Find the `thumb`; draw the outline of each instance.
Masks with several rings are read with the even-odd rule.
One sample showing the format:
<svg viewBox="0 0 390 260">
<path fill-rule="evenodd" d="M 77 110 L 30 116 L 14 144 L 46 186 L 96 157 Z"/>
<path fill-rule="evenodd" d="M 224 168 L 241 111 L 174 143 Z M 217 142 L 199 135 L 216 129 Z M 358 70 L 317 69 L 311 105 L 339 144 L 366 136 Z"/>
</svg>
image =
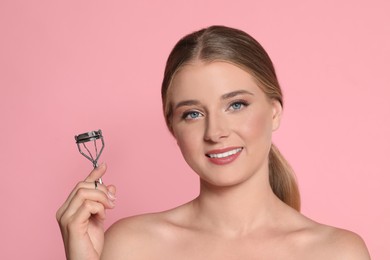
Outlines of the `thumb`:
<svg viewBox="0 0 390 260">
<path fill-rule="evenodd" d="M 105 163 L 103 163 L 98 166 L 98 167 L 93 169 L 90 174 L 89 174 L 85 180 L 87 182 L 92 182 L 97 180 L 103 176 L 105 174 L 107 167 Z"/>
</svg>

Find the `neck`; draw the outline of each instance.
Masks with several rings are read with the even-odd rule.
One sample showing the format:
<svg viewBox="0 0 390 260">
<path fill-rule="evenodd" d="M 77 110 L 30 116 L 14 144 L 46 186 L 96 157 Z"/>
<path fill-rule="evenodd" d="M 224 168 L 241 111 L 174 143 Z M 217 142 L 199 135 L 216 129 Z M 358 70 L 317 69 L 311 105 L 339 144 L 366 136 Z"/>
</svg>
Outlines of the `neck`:
<svg viewBox="0 0 390 260">
<path fill-rule="evenodd" d="M 228 235 L 240 235 L 248 233 L 255 229 L 268 223 L 272 218 L 272 213 L 279 201 L 274 194 L 270 186 L 268 176 L 268 172 L 252 176 L 251 178 L 239 184 L 226 187 L 218 187 L 201 180 L 200 196 L 193 202 L 195 211 L 197 214 L 197 221 L 208 226 L 218 232 L 222 232 Z"/>
</svg>

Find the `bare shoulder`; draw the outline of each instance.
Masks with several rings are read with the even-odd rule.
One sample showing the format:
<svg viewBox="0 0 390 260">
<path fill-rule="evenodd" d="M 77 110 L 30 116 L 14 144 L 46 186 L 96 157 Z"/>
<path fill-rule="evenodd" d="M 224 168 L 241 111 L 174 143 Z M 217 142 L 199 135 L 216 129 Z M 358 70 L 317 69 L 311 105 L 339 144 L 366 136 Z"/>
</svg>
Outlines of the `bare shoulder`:
<svg viewBox="0 0 390 260">
<path fill-rule="evenodd" d="M 139 256 L 139 252 L 146 250 L 145 245 L 151 244 L 153 240 L 155 240 L 163 227 L 164 219 L 157 213 L 155 214 L 148 214 L 130 217 L 122 219 L 113 224 L 106 232 L 103 253 L 101 259 L 133 259 Z"/>
<path fill-rule="evenodd" d="M 135 216 L 122 219 L 113 224 L 106 232 L 103 253 L 101 259 L 152 259 L 155 257 L 154 252 L 159 251 L 163 251 L 169 241 L 177 238 L 174 235 L 174 230 L 178 228 L 175 223 L 175 217 L 177 214 L 177 209 L 167 211 L 158 213 L 153 213 Z"/>
<path fill-rule="evenodd" d="M 340 259 L 369 260 L 370 256 L 364 241 L 360 236 L 353 232 L 316 223 L 306 230 L 306 237 L 307 239 L 305 245 L 307 248 L 306 252 L 311 252 L 313 257 L 316 259 Z"/>
<path fill-rule="evenodd" d="M 362 238 L 354 232 L 322 224 L 312 220 L 301 213 L 286 207 L 284 210 L 284 223 L 286 223 L 286 227 L 285 231 L 287 244 L 286 251 L 290 251 L 290 255 L 296 255 L 295 259 L 319 259 L 347 260 L 351 259 L 358 260 L 369 260 L 370 258 L 367 248 Z"/>
<path fill-rule="evenodd" d="M 326 239 L 328 244 L 331 245 L 329 248 L 336 248 L 339 256 L 342 256 L 342 259 L 356 259 L 356 260 L 360 259 L 365 260 L 370 258 L 366 245 L 362 238 L 357 234 L 350 231 L 331 227 L 327 227 L 330 228 L 329 235 Z"/>
</svg>

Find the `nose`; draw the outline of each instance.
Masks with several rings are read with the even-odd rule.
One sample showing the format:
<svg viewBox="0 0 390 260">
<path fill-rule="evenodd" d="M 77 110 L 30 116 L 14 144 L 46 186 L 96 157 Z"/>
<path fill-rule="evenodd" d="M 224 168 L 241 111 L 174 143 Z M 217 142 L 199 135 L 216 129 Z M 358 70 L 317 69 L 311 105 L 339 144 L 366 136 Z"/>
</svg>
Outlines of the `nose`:
<svg viewBox="0 0 390 260">
<path fill-rule="evenodd" d="M 217 143 L 218 142 L 222 139 L 228 137 L 230 131 L 229 124 L 225 118 L 221 115 L 218 114 L 213 116 L 208 115 L 206 122 L 205 132 L 204 135 L 204 139 L 205 141 Z"/>
</svg>

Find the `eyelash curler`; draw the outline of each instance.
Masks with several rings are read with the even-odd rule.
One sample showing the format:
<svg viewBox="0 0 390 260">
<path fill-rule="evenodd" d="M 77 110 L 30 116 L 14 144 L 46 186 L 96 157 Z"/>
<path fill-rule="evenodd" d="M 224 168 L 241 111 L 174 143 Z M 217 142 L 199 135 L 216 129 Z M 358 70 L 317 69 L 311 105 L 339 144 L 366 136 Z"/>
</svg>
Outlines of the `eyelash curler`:
<svg viewBox="0 0 390 260">
<path fill-rule="evenodd" d="M 96 168 L 98 167 L 98 160 L 105 146 L 102 132 L 100 129 L 96 131 L 92 131 L 80 134 L 75 136 L 76 143 L 78 148 L 79 152 L 90 161 L 93 163 L 93 167 Z M 91 142 L 93 141 L 93 145 L 95 154 L 95 159 L 92 153 L 86 144 Z M 98 151 L 98 147 L 97 140 L 101 140 L 101 145 L 99 153 Z M 99 178 L 95 183 L 95 189 L 96 187 L 96 182 L 97 182 L 101 184 L 103 183 L 101 178 Z M 82 152 L 84 148 L 85 152 Z"/>
</svg>

